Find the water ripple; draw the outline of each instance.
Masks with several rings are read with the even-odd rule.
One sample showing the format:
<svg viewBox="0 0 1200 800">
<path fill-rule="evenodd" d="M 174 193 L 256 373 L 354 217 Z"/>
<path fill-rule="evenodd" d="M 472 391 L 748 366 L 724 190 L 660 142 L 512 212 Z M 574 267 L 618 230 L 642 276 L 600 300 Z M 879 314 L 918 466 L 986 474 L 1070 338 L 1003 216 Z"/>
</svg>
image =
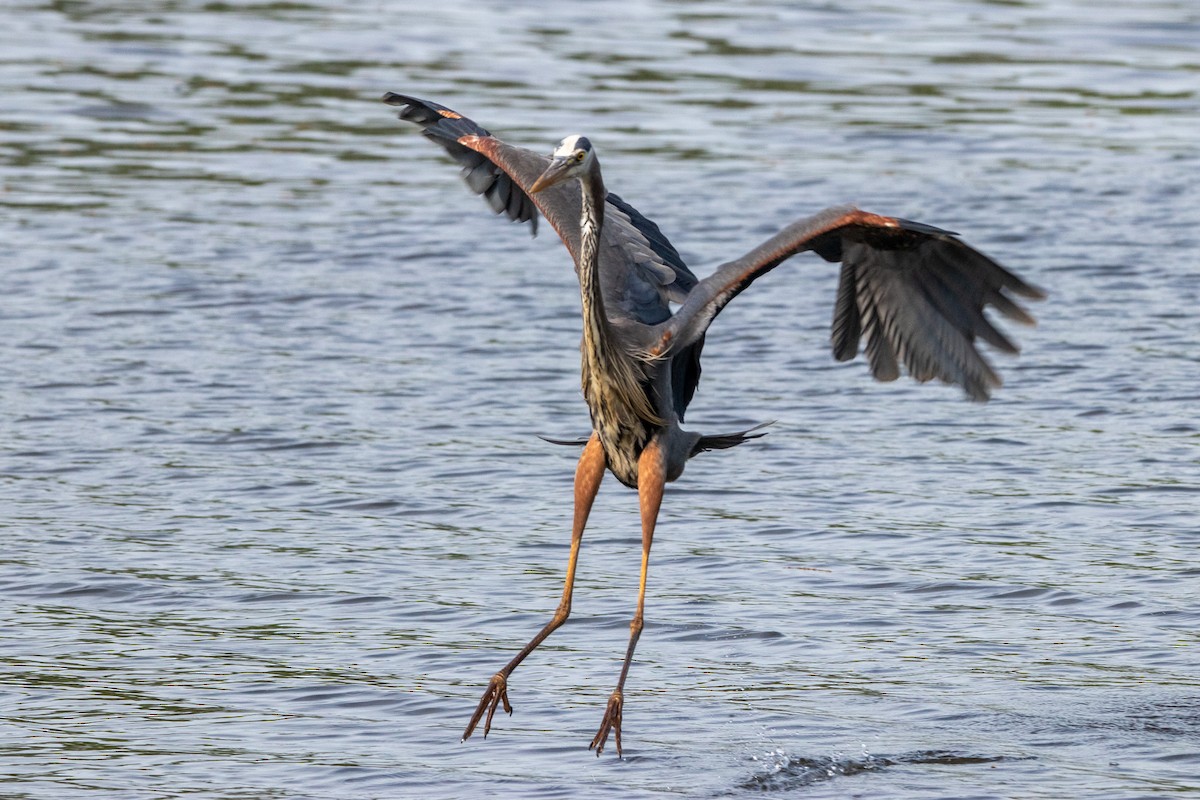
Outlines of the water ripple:
<svg viewBox="0 0 1200 800">
<path fill-rule="evenodd" d="M 1099 4 L 1074 0 L 797 3 L 351 4 L 304 2 L 97 4 L 18 0 L 0 28 L 0 209 L 2 397 L 0 619 L 13 634 L 0 640 L 1 750 L 11 791 L 25 797 L 706 797 L 779 792 L 816 797 L 1134 797 L 1195 792 L 1197 757 L 1197 451 L 1194 269 L 1200 16 L 1186 2 Z M 754 445 L 696 459 L 667 495 L 651 560 L 646 625 L 627 687 L 623 762 L 586 751 L 619 669 L 637 593 L 640 546 L 636 497 L 611 481 L 602 488 L 584 541 L 571 618 L 511 679 L 514 708 L 484 741 L 457 742 L 482 685 L 554 612 L 567 558 L 573 452 L 535 438 L 585 434 L 589 421 L 578 394 L 578 283 L 552 233 L 531 240 L 468 196 L 451 163 L 377 101 L 388 88 L 441 100 L 515 142 L 542 149 L 578 129 L 604 149 L 608 184 L 660 224 L 700 274 L 805 213 L 846 201 L 951 227 L 1051 292 L 1019 359 L 997 358 L 1007 384 L 990 405 L 973 406 L 945 387 L 871 383 L 863 363 L 831 360 L 827 331 L 836 275 L 815 259 L 791 261 L 726 310 L 707 338 L 705 372 L 688 424 L 709 431 L 778 420 Z"/>
</svg>

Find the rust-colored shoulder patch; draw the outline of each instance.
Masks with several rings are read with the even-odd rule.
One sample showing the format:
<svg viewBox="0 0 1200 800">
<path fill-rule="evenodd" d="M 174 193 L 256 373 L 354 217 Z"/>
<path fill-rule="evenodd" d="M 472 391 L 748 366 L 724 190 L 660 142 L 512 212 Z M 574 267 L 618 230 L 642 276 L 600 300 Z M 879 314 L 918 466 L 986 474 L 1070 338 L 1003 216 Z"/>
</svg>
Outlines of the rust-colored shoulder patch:
<svg viewBox="0 0 1200 800">
<path fill-rule="evenodd" d="M 894 218 L 857 210 L 853 214 L 853 222 L 866 225 L 891 228 L 895 228 L 900 227 L 898 221 Z"/>
<path fill-rule="evenodd" d="M 476 134 L 467 134 L 458 138 L 458 143 L 470 149 L 480 153 L 494 161 L 495 159 L 498 142 L 493 137 L 487 136 L 480 136 Z"/>
<path fill-rule="evenodd" d="M 462 119 L 461 115 L 449 109 L 442 108 L 437 110 L 438 114 L 445 118 L 452 119 Z"/>
</svg>

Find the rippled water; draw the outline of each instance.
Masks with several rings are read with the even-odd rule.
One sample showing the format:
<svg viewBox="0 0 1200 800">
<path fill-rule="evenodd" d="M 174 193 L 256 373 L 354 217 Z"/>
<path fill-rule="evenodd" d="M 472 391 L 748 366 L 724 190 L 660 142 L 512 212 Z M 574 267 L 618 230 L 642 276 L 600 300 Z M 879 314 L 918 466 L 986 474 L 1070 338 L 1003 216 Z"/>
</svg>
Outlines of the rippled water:
<svg viewBox="0 0 1200 800">
<path fill-rule="evenodd" d="M 771 794 L 811 797 L 1150 797 L 1200 792 L 1200 448 L 1197 338 L 1200 15 L 1192 3 L 984 2 L 458 4 L 289 2 L 17 2 L 7 4 L 0 27 L 0 250 L 6 289 L 0 304 L 0 521 L 5 549 L 0 564 L 0 780 L 5 797 L 693 797 Z M 981 408 L 943 387 L 872 383 L 863 364 L 833 364 L 826 344 L 835 274 L 815 257 L 792 261 L 728 308 L 710 334 L 704 380 L 688 421 L 702 431 L 779 420 L 763 441 L 695 460 L 665 500 L 651 565 L 648 620 L 627 689 L 623 761 L 587 753 L 625 647 L 640 553 L 635 495 L 608 481 L 584 543 L 573 619 L 513 676 L 514 706 L 486 740 L 457 741 L 487 679 L 546 619 L 557 600 L 566 553 L 574 453 L 534 437 L 587 432 L 577 375 L 577 288 L 562 246 L 499 221 L 461 187 L 454 167 L 377 100 L 388 89 L 441 100 L 509 139 L 540 149 L 583 131 L 602 149 L 608 185 L 660 223 L 700 274 L 805 212 L 846 201 L 952 228 L 1051 293 L 995 401 Z"/>
</svg>

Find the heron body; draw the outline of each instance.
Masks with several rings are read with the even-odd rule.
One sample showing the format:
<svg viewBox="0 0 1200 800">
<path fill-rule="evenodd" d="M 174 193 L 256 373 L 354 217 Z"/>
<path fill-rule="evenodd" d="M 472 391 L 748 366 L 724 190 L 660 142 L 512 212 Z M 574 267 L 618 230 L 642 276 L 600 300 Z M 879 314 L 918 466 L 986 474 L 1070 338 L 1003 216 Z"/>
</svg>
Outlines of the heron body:
<svg viewBox="0 0 1200 800">
<path fill-rule="evenodd" d="M 420 125 L 425 136 L 443 147 L 463 168 L 464 179 L 497 212 L 536 228 L 539 211 L 553 226 L 574 259 L 579 279 L 582 311 L 581 386 L 594 427 L 577 465 L 571 544 L 562 597 L 552 619 L 490 681 L 462 737 L 469 738 L 482 720 L 486 737 L 498 706 L 511 714 L 506 682 L 518 665 L 569 617 L 580 544 L 593 501 L 606 471 L 638 492 L 642 527 L 642 555 L 638 599 L 621 673 L 592 746 L 599 756 L 611 732 L 620 756 L 624 686 L 643 623 L 649 554 L 665 484 L 679 478 L 688 459 L 703 451 L 732 447 L 763 434 L 754 430 L 704 436 L 680 427 L 700 378 L 700 358 L 706 331 L 725 305 L 759 278 L 795 254 L 808 250 L 841 266 L 832 327 L 833 354 L 841 361 L 856 357 L 862 345 L 875 378 L 894 381 L 903 366 L 917 381 L 939 380 L 960 385 L 971 399 L 984 401 L 1000 378 L 975 346 L 980 338 L 1002 352 L 1017 353 L 1017 348 L 983 313 L 987 306 L 1018 322 L 1034 322 L 1010 295 L 1039 300 L 1044 294 L 949 232 L 925 224 L 866 212 L 850 206 L 833 207 L 788 225 L 765 242 L 698 280 L 656 225 L 617 196 L 606 191 L 594 147 L 585 136 L 568 136 L 549 157 L 504 143 L 472 121 L 439 104 L 387 92 L 383 102 L 401 107 L 400 118 Z"/>
<path fill-rule="evenodd" d="M 605 192 L 597 161 L 592 156 L 595 167 L 592 180 L 584 182 L 581 197 L 579 276 L 583 325 L 581 348 L 581 389 L 590 411 L 593 427 L 604 451 L 609 469 L 623 484 L 637 489 L 637 462 L 655 428 L 664 423 L 653 407 L 648 390 L 653 381 L 646 366 L 621 351 L 610 332 L 600 279 L 599 258 L 600 235 L 604 217 Z"/>
</svg>

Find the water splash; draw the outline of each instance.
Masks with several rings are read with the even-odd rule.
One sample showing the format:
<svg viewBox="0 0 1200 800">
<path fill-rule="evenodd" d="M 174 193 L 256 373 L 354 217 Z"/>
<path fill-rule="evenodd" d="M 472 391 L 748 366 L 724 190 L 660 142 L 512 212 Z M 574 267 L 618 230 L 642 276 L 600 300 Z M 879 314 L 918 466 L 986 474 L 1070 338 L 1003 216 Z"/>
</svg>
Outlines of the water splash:
<svg viewBox="0 0 1200 800">
<path fill-rule="evenodd" d="M 1007 756 L 988 756 L 941 750 L 917 751 L 894 756 L 872 755 L 864 748 L 860 756 L 845 756 L 839 753 L 817 757 L 791 756 L 778 748 L 752 760 L 766 763 L 767 768 L 754 774 L 738 787 L 744 789 L 764 791 L 787 791 L 837 778 L 878 771 L 895 766 L 923 764 L 948 765 L 975 765 L 1014 760 Z"/>
</svg>

